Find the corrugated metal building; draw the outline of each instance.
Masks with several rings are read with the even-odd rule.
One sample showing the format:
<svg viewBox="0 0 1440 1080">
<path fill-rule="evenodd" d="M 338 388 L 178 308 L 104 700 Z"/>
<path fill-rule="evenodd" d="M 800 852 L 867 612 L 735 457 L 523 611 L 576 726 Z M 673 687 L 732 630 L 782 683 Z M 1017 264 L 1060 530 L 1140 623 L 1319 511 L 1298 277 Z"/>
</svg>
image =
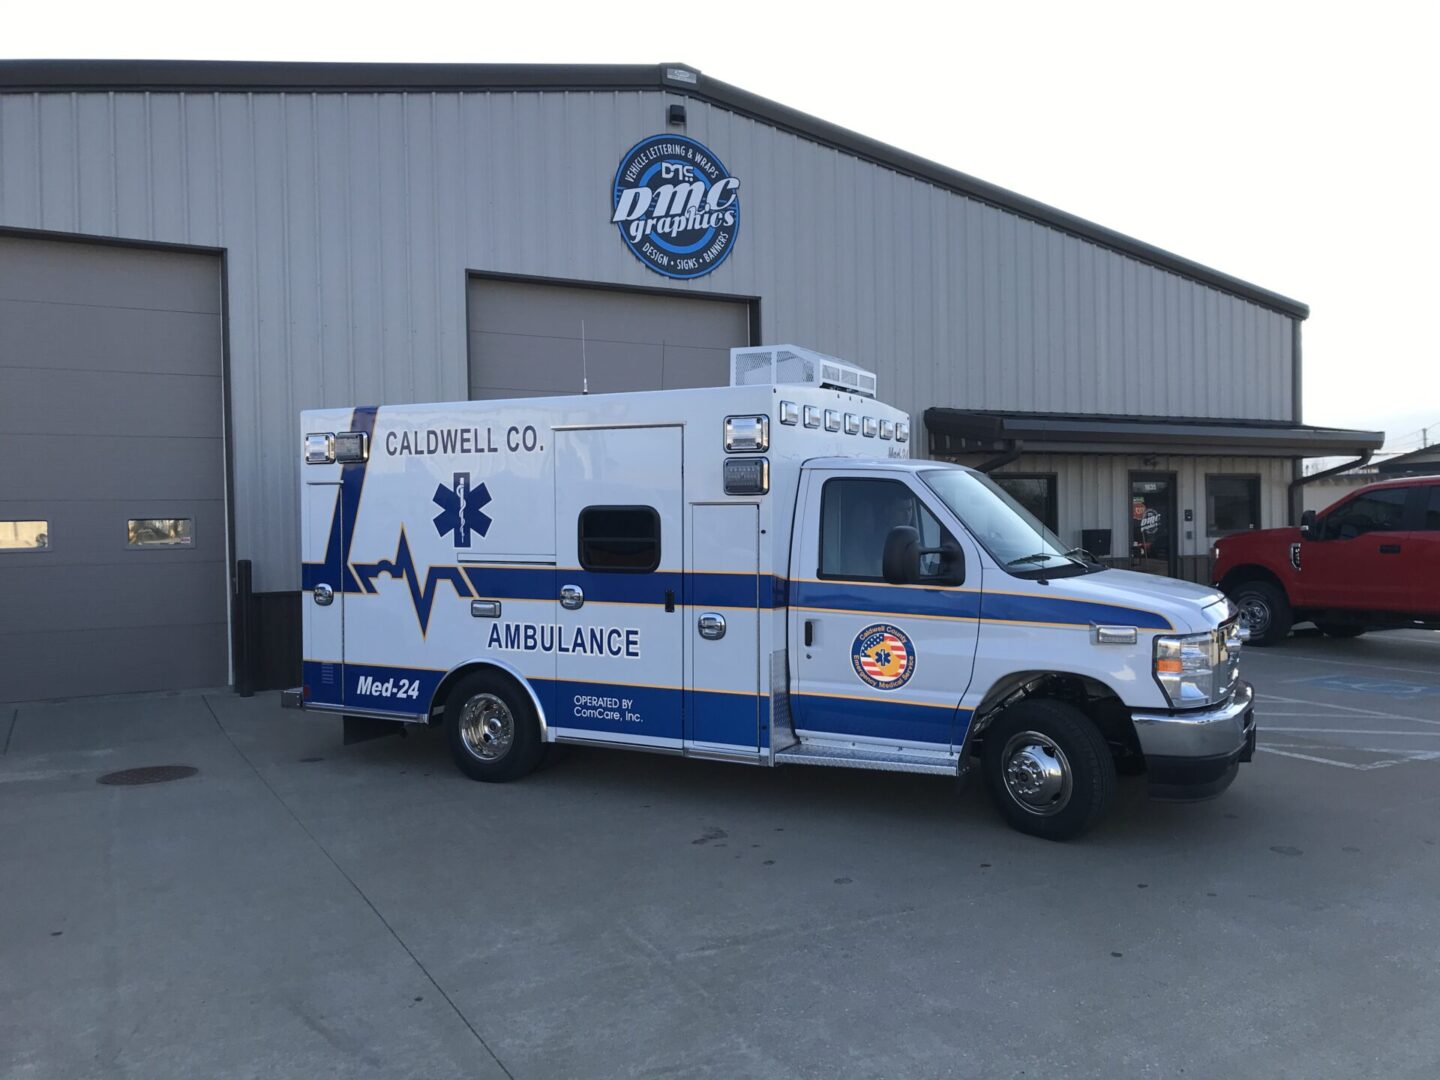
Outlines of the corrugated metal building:
<svg viewBox="0 0 1440 1080">
<path fill-rule="evenodd" d="M 233 676 L 232 577 L 236 560 L 253 560 L 266 666 L 278 680 L 298 655 L 297 414 L 304 407 L 506 396 L 579 390 L 583 344 L 591 392 L 724 383 L 729 346 L 794 340 L 876 370 L 882 397 L 915 415 L 916 451 L 989 466 L 1064 537 L 1153 569 L 1198 577 L 1215 533 L 1285 521 L 1302 456 L 1360 453 L 1379 445 L 1379 434 L 1304 428 L 1300 415 L 1302 304 L 675 65 L 624 67 L 365 65 L 153 62 L 0 62 L 0 595 L 0 699 L 222 683 Z M 628 232 L 661 215 L 667 197 L 690 231 Z"/>
</svg>

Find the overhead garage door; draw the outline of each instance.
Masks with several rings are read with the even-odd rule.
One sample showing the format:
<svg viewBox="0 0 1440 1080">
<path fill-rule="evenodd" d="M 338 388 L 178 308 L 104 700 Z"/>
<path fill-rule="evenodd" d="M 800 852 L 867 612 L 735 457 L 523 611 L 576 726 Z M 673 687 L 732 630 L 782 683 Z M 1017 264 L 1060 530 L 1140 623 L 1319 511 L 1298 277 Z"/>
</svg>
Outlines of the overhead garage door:
<svg viewBox="0 0 1440 1080">
<path fill-rule="evenodd" d="M 0 701 L 223 685 L 228 679 L 226 537 L 222 421 L 220 261 L 213 256 L 0 236 L 0 619 Z"/>
<path fill-rule="evenodd" d="M 580 393 L 587 370 L 589 393 L 601 393 L 724 385 L 729 382 L 728 349 L 750 344 L 751 308 L 748 302 L 472 278 L 469 287 L 469 395 L 473 399 Z"/>
</svg>

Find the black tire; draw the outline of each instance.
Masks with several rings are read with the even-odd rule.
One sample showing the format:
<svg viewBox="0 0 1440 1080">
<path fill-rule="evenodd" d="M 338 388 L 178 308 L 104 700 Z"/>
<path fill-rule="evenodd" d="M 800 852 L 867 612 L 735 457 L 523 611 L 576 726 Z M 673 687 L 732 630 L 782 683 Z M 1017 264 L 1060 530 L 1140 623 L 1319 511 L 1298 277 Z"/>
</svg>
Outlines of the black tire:
<svg viewBox="0 0 1440 1080">
<path fill-rule="evenodd" d="M 1340 639 L 1346 639 L 1358 637 L 1365 633 L 1366 629 L 1364 626 L 1343 623 L 1317 622 L 1316 626 L 1325 636 Z"/>
<path fill-rule="evenodd" d="M 1256 580 L 1243 583 L 1230 590 L 1229 597 L 1241 611 L 1242 622 L 1250 628 L 1249 644 L 1264 647 L 1276 644 L 1288 637 L 1293 621 L 1293 612 L 1284 591 L 1269 582 Z"/>
<path fill-rule="evenodd" d="M 1031 835 L 1056 841 L 1074 839 L 1091 829 L 1103 816 L 1112 801 L 1116 785 L 1116 771 L 1110 749 L 1100 731 L 1080 710 L 1064 702 L 1033 698 L 1008 708 L 985 733 L 982 766 L 993 801 L 1010 826 Z"/>
<path fill-rule="evenodd" d="M 504 782 L 520 778 L 534 770 L 540 762 L 545 748 L 534 706 L 528 695 L 509 677 L 494 671 L 479 671 L 464 677 L 455 685 L 446 701 L 444 717 L 447 738 L 456 766 L 471 779 L 488 782 Z"/>
</svg>

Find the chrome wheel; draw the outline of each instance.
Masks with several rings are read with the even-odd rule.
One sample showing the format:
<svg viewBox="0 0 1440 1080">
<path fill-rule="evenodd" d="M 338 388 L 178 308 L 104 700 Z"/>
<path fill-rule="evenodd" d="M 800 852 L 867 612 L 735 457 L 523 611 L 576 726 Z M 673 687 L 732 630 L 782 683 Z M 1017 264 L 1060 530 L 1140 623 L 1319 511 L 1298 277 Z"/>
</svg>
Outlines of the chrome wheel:
<svg viewBox="0 0 1440 1080">
<path fill-rule="evenodd" d="M 478 759 L 489 762 L 497 761 L 508 753 L 514 741 L 515 721 L 510 709 L 498 696 L 482 692 L 470 698 L 463 707 L 459 721 L 459 729 L 465 748 Z"/>
<path fill-rule="evenodd" d="M 1249 630 L 1252 637 L 1264 637 L 1270 627 L 1272 615 L 1270 607 L 1263 597 L 1253 594 L 1246 594 L 1241 597 L 1238 605 L 1240 622 Z"/>
<path fill-rule="evenodd" d="M 1013 735 L 1006 743 L 1000 760 L 1006 791 L 1016 804 L 1028 812 L 1040 816 L 1048 816 L 1059 812 L 1069 803 L 1073 786 L 1072 769 L 1063 751 L 1051 738 L 1034 731 L 1023 731 Z"/>
</svg>

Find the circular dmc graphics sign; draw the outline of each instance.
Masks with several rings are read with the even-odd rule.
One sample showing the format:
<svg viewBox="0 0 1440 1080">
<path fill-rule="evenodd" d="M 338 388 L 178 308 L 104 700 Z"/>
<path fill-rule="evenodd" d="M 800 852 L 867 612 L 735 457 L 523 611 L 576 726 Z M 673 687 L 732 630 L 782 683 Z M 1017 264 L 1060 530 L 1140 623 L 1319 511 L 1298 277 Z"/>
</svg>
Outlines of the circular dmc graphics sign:
<svg viewBox="0 0 1440 1080">
<path fill-rule="evenodd" d="M 740 227 L 740 183 L 705 146 L 682 135 L 652 135 L 633 146 L 622 158 L 615 175 L 612 198 L 612 222 L 633 254 L 652 271 L 671 278 L 684 279 L 701 277 L 717 268 L 730 254 Z"/>
<path fill-rule="evenodd" d="M 862 629 L 852 643 L 852 664 L 857 675 L 864 683 L 881 690 L 894 690 L 906 684 L 914 673 L 916 660 L 915 653 L 911 640 L 900 628 L 890 624 L 873 624 Z"/>
</svg>

